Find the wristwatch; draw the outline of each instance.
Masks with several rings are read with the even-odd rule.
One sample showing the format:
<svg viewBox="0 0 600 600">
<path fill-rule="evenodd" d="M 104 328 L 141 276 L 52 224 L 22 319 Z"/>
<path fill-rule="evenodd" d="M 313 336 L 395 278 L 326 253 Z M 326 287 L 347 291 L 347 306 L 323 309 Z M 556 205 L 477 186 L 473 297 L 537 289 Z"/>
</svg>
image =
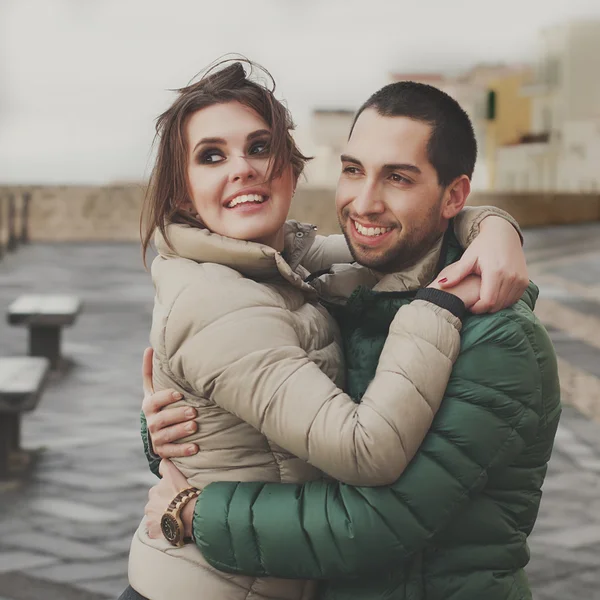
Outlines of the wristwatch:
<svg viewBox="0 0 600 600">
<path fill-rule="evenodd" d="M 190 488 L 180 491 L 171 502 L 167 508 L 161 519 L 161 529 L 164 536 L 171 545 L 179 547 L 184 546 L 184 527 L 181 518 L 181 513 L 186 504 L 191 500 L 198 497 L 202 491 L 196 488 Z"/>
</svg>

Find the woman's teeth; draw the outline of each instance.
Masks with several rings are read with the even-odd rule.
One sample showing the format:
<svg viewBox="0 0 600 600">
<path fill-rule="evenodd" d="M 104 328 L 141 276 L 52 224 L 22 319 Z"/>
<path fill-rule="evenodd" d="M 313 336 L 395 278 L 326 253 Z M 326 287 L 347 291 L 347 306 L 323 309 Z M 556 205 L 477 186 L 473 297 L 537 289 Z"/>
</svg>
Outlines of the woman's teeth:
<svg viewBox="0 0 600 600">
<path fill-rule="evenodd" d="M 379 227 L 365 227 L 355 221 L 353 221 L 356 229 L 359 233 L 363 235 L 372 237 L 384 234 L 392 230 L 391 226 L 387 228 Z"/>
<path fill-rule="evenodd" d="M 242 195 L 235 198 L 227 205 L 227 208 L 232 208 L 238 205 L 243 203 L 254 202 L 260 203 L 264 202 L 266 198 L 264 196 L 256 194 L 250 194 L 246 195 Z"/>
</svg>

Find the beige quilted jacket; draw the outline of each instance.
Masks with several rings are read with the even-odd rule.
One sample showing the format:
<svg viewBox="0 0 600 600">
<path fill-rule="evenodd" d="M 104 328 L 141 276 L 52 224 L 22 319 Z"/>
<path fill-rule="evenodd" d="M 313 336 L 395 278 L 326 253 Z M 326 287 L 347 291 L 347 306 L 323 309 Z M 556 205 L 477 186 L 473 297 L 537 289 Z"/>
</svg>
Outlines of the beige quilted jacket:
<svg viewBox="0 0 600 600">
<path fill-rule="evenodd" d="M 157 237 L 158 256 L 151 267 L 156 293 L 151 338 L 154 354 L 155 389 L 175 388 L 185 396 L 181 403 L 198 409 L 198 432 L 182 441 L 198 443 L 199 454 L 174 461 L 192 486 L 201 487 L 218 480 L 304 482 L 328 475 L 355 485 L 382 485 L 396 480 L 418 449 L 438 409 L 460 344 L 460 321 L 444 309 L 420 300 L 400 309 L 393 323 L 375 377 L 359 405 L 343 392 L 343 359 L 336 323 L 318 303 L 314 288 L 303 281 L 309 273 L 350 259 L 342 236 L 317 237 L 312 227 L 291 222 L 287 225 L 285 257 L 270 247 L 232 239 L 182 225 L 170 225 L 167 232 L 172 247 Z M 174 549 L 163 539 L 149 539 L 142 521 L 132 543 L 129 568 L 130 585 L 151 600 L 254 599 L 308 600 L 313 597 L 313 582 L 234 576 L 213 570 L 193 543 Z M 471 236 L 484 211 L 478 209 L 459 220 L 457 230 L 464 240 Z"/>
</svg>

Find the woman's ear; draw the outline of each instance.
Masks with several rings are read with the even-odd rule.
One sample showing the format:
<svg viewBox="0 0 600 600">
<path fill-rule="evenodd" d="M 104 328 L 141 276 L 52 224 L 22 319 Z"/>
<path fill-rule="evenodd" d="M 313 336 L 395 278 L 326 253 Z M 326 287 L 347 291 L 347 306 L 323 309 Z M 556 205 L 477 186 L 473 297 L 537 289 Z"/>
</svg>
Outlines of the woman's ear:
<svg viewBox="0 0 600 600">
<path fill-rule="evenodd" d="M 189 214 L 192 216 L 196 217 L 198 213 L 197 212 L 195 207 L 190 199 L 186 199 L 179 204 L 179 209 L 184 212 Z"/>
<path fill-rule="evenodd" d="M 453 182 L 447 187 L 442 209 L 442 218 L 449 219 L 457 215 L 464 206 L 471 190 L 470 184 L 470 180 L 466 175 L 462 175 Z"/>
</svg>

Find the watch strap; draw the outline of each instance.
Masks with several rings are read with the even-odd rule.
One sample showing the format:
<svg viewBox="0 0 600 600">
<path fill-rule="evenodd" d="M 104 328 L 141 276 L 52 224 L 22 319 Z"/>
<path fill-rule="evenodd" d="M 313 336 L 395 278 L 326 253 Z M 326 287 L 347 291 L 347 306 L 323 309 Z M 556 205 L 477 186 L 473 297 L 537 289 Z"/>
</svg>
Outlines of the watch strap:
<svg viewBox="0 0 600 600">
<path fill-rule="evenodd" d="M 185 505 L 191 500 L 199 496 L 201 492 L 198 488 L 190 487 L 179 492 L 171 502 L 165 511 L 176 514 L 179 514 Z"/>
</svg>

